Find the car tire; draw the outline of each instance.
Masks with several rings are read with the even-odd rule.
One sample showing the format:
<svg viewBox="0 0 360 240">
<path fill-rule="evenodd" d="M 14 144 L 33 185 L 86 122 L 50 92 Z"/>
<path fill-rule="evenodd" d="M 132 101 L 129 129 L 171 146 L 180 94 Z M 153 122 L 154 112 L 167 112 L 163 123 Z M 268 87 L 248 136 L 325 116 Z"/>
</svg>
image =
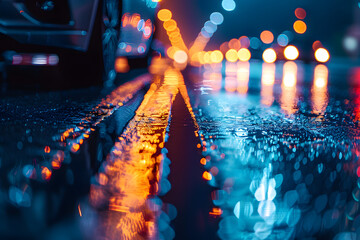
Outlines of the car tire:
<svg viewBox="0 0 360 240">
<path fill-rule="evenodd" d="M 121 13 L 121 9 L 119 0 L 103 0 L 102 7 L 102 19 L 101 28 L 102 46 L 103 74 L 104 86 L 112 86 L 114 82 L 116 76 L 115 65 L 116 53 L 118 45 L 120 31 Z"/>
<path fill-rule="evenodd" d="M 116 75 L 114 68 L 118 43 L 120 29 L 121 15 L 121 6 L 119 0 L 102 0 L 99 4 L 94 24 L 92 30 L 89 45 L 86 52 L 74 51 L 76 50 L 63 51 L 59 57 L 60 59 L 60 71 L 67 84 L 67 88 L 76 88 L 94 85 L 112 86 Z"/>
</svg>

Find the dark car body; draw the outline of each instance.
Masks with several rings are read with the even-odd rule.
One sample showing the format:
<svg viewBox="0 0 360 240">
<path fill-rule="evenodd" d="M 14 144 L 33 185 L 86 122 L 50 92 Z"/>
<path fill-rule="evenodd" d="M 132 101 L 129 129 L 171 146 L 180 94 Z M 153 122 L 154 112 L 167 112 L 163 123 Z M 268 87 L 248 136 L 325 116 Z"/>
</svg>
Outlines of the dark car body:
<svg viewBox="0 0 360 240">
<path fill-rule="evenodd" d="M 74 49 L 82 51 L 86 51 L 88 47 L 95 22 L 97 12 L 102 0 L 53 0 L 49 1 L 45 0 L 0 0 L 0 33 L 9 37 L 21 43 Z M 146 54 L 150 44 L 154 28 L 153 21 L 157 3 L 151 0 L 120 0 L 122 16 L 131 16 L 135 14 L 140 17 L 139 21 L 142 20 L 151 28 L 151 33 L 147 32 L 146 37 L 142 37 L 143 29 L 138 30 L 136 26 L 121 25 L 119 43 L 131 44 L 132 46 L 143 46 L 145 51 L 142 50 L 138 51 L 118 51 L 118 54 L 128 55 L 141 55 Z M 131 48 L 137 49 L 136 47 Z"/>
</svg>

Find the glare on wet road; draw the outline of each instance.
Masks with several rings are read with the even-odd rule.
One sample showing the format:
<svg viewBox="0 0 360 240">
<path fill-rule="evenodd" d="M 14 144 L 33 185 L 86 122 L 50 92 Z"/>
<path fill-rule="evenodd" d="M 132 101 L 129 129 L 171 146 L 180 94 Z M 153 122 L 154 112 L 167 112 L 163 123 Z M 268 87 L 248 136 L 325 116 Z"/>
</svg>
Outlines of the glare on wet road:
<svg viewBox="0 0 360 240">
<path fill-rule="evenodd" d="M 84 193 L 73 195 L 74 201 L 70 206 L 69 215 L 75 224 L 71 230 L 82 237 L 93 239 L 172 239 L 178 236 L 198 237 L 200 233 L 177 233 L 179 221 L 190 221 L 188 212 L 197 213 L 196 208 L 203 208 L 207 215 L 201 231 L 211 231 L 207 227 L 214 223 L 218 226 L 212 239 L 270 239 L 319 238 L 352 239 L 359 227 L 358 215 L 360 194 L 358 156 L 358 105 L 359 93 L 353 77 L 347 78 L 332 66 L 306 64 L 294 61 L 270 63 L 256 61 L 207 64 L 202 67 L 181 72 L 164 60 L 155 59 L 150 69 L 154 75 L 139 77 L 115 89 L 87 114 L 79 119 L 79 123 L 62 131 L 43 146 L 37 161 L 12 164 L 8 163 L 1 169 L 9 176 L 3 188 L 7 193 L 10 204 L 20 209 L 31 209 L 20 221 L 26 222 L 39 205 L 47 202 L 41 195 L 42 189 L 50 185 L 54 192 L 58 185 L 65 184 L 63 188 L 83 189 Z M 179 179 L 169 181 L 169 176 L 180 170 L 181 162 L 171 165 L 172 159 L 168 157 L 175 149 L 184 148 L 184 144 L 194 144 L 193 148 L 201 152 L 202 156 L 191 163 L 194 167 L 187 167 L 188 180 L 202 189 L 207 184 L 212 190 L 206 195 L 192 192 L 192 196 L 177 195 Z M 172 123 L 179 129 L 188 125 L 193 126 L 194 131 L 187 138 L 196 137 L 199 143 L 185 142 L 169 145 L 167 139 L 177 137 L 170 129 Z M 179 119 L 172 120 L 172 115 L 179 109 L 173 105 L 176 96 L 180 96 L 190 118 L 179 125 Z M 111 130 L 125 115 L 126 109 L 136 102 L 135 113 L 116 131 Z M 187 198 L 198 199 L 208 199 L 212 205 L 194 203 L 185 207 L 180 202 Z M 113 141 L 99 142 L 94 136 L 104 137 L 104 132 L 111 131 L 104 138 L 113 137 Z M 192 178 L 194 169 L 201 169 L 196 180 Z M 53 195 L 61 199 L 72 196 L 68 194 Z M 43 233 L 44 237 L 53 236 L 57 231 Z M 106 148 L 102 145 L 110 146 L 107 153 L 98 150 Z M 144 90 L 146 94 L 139 98 L 137 93 Z M 95 164 L 91 156 L 96 148 Z M 37 222 L 47 222 L 46 218 L 38 218 Z M 197 156 L 198 152 L 194 151 L 187 154 Z M 356 73 L 356 69 L 346 69 L 351 73 Z M 27 149 L 35 148 L 29 143 Z M 350 92 L 348 86 L 354 86 Z"/>
</svg>

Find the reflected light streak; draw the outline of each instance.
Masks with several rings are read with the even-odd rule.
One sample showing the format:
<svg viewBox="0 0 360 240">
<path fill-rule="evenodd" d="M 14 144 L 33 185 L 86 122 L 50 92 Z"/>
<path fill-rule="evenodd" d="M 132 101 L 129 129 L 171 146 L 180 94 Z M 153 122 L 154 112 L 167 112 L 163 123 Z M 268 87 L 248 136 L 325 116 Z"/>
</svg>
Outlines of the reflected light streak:
<svg viewBox="0 0 360 240">
<path fill-rule="evenodd" d="M 99 173 L 106 175 L 107 181 L 103 182 L 104 186 L 99 182 L 92 185 L 90 193 L 90 201 L 95 208 L 102 209 L 107 205 L 108 209 L 101 214 L 102 218 L 101 232 L 106 236 L 100 236 L 112 239 L 141 239 L 146 238 L 155 239 L 159 237 L 157 231 L 154 231 L 154 225 L 156 229 L 155 217 L 161 213 L 154 212 L 159 210 L 150 209 L 147 203 L 148 198 L 164 190 L 160 184 L 163 155 L 158 151 L 164 146 L 166 129 L 169 122 L 170 112 L 172 104 L 178 92 L 178 86 L 181 76 L 179 72 L 169 68 L 164 75 L 164 80 L 157 78 L 150 88 L 145 96 L 134 117 L 128 124 L 122 135 L 118 139 L 103 165 Z M 101 180 L 104 176 L 96 178 Z"/>
<path fill-rule="evenodd" d="M 248 91 L 249 80 L 250 70 L 250 63 L 248 62 L 238 62 L 237 65 L 238 65 L 237 72 L 237 92 L 240 94 L 246 94 Z"/>
<path fill-rule="evenodd" d="M 297 110 L 296 84 L 297 84 L 297 64 L 294 62 L 288 61 L 290 62 L 286 62 L 283 66 L 283 78 L 281 88 L 282 89 L 281 98 L 280 103 L 281 101 L 281 107 L 283 111 L 287 114 L 294 114 Z"/>
<path fill-rule="evenodd" d="M 328 91 L 327 87 L 328 83 L 328 68 L 324 65 L 320 64 L 315 67 L 314 72 L 314 80 L 311 91 L 312 95 L 311 101 L 312 105 L 312 112 L 315 114 L 324 114 L 329 101 L 328 96 Z"/>
<path fill-rule="evenodd" d="M 188 96 L 188 91 L 185 84 L 184 79 L 180 71 L 179 74 L 178 88 L 181 95 L 184 100 L 185 104 L 192 119 L 193 123 L 195 127 L 195 132 L 194 130 L 195 137 L 199 137 L 199 126 L 196 120 L 196 118 L 191 104 L 189 94 Z M 220 85 L 221 83 L 221 78 L 220 80 Z M 222 77 L 221 75 L 220 73 L 220 77 Z"/>
<path fill-rule="evenodd" d="M 78 204 L 78 208 L 79 216 L 82 217 L 82 212 L 80 206 L 80 204 Z"/>
<path fill-rule="evenodd" d="M 226 62 L 225 71 L 225 90 L 228 92 L 235 92 L 237 89 L 237 64 L 232 62 Z"/>
<path fill-rule="evenodd" d="M 101 123 L 104 119 L 111 115 L 116 110 L 122 106 L 131 99 L 132 99 L 134 94 L 147 85 L 151 81 L 150 75 L 144 75 L 120 86 L 103 99 L 101 101 L 86 117 L 82 119 L 80 123 L 75 127 L 67 129 L 59 136 L 57 138 L 61 146 L 66 147 L 66 150 L 75 153 L 79 151 L 85 139 L 89 138 L 91 132 L 95 131 L 94 127 Z M 52 170 L 61 168 L 65 156 L 64 151 L 56 151 L 50 160 L 51 167 L 43 167 L 41 175 L 42 179 L 48 181 L 52 175 Z M 49 146 L 45 146 L 44 152 L 50 152 L 51 150 Z"/>
<path fill-rule="evenodd" d="M 222 76 L 221 72 L 205 71 L 203 75 L 203 79 L 202 84 L 204 88 L 208 88 L 212 90 L 210 91 L 213 93 L 219 92 L 221 90 L 222 86 Z"/>
<path fill-rule="evenodd" d="M 274 63 L 268 64 L 270 63 L 263 63 L 262 68 L 261 87 L 261 102 L 263 105 L 270 106 L 273 104 L 274 100 L 273 92 L 273 88 L 275 81 L 275 73 L 276 67 Z"/>
</svg>

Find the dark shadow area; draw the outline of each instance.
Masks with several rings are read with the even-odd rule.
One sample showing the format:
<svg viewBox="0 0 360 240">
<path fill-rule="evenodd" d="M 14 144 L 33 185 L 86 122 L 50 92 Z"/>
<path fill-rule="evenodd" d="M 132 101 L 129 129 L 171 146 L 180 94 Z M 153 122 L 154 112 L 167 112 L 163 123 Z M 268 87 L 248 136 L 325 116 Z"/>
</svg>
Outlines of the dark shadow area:
<svg viewBox="0 0 360 240">
<path fill-rule="evenodd" d="M 166 194 L 163 200 L 172 204 L 177 208 L 178 214 L 172 223 L 175 233 L 175 239 L 217 239 L 217 230 L 218 220 L 209 216 L 209 212 L 212 208 L 211 197 L 212 188 L 202 178 L 202 174 L 204 170 L 200 163 L 201 153 L 197 146 L 199 142 L 198 138 L 194 135 L 195 127 L 191 117 L 182 97 L 178 94 L 174 102 L 171 119 L 170 128 L 170 135 L 166 146 L 169 151 L 168 156 L 172 162 L 170 166 L 171 172 L 168 178 L 172 186 L 170 192 Z"/>
</svg>

